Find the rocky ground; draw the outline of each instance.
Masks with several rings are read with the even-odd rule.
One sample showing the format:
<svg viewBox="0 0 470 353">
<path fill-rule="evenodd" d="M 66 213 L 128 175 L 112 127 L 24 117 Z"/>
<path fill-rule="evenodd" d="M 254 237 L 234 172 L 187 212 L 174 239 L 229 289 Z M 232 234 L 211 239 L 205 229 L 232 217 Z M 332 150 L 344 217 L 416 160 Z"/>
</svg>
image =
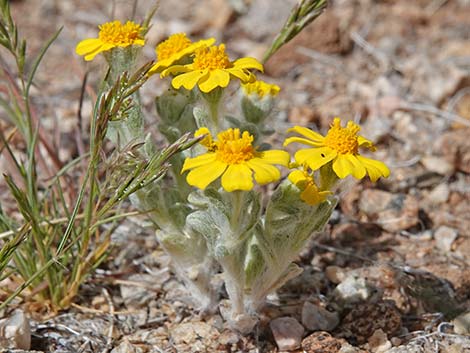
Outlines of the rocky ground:
<svg viewBox="0 0 470 353">
<path fill-rule="evenodd" d="M 470 3 L 466 0 L 353 0 L 332 1 L 326 12 L 267 63 L 264 78 L 281 86 L 278 108 L 272 119 L 279 134 L 293 124 L 304 124 L 324 132 L 334 116 L 361 121 L 363 135 L 377 142 L 376 158 L 385 161 L 392 171 L 392 176 L 375 184 L 348 180 L 341 188 L 341 201 L 328 227 L 313 239 L 297 260 L 305 272 L 270 297 L 255 333 L 246 337 L 230 332 L 220 315 L 203 317 L 191 308 L 187 292 L 172 272 L 169 259 L 159 247 L 144 218 L 129 219 L 117 229 L 114 240 L 116 247 L 108 261 L 84 286 L 76 303 L 71 309 L 53 317 L 26 307 L 29 319 L 18 312 L 9 314 L 7 320 L 31 323 L 31 350 L 48 352 L 277 352 L 281 351 L 338 353 L 369 352 L 470 352 L 470 69 Z M 33 53 L 62 25 L 62 32 L 46 57 L 35 85 L 35 106 L 45 126 L 61 144 L 61 159 L 66 161 L 81 151 L 76 139 L 78 101 L 84 73 L 90 70 L 88 94 L 92 97 L 104 63 L 99 59 L 87 64 L 73 52 L 78 40 L 96 35 L 97 25 L 110 19 L 130 17 L 134 1 L 29 0 L 12 2 L 13 13 Z M 162 0 L 144 50 L 148 60 L 154 59 L 153 46 L 171 33 L 184 31 L 196 38 L 214 36 L 227 44 L 233 58 L 243 56 L 260 57 L 281 26 L 294 0 Z M 153 97 L 166 87 L 159 79 L 148 81 L 143 96 L 150 130 L 156 130 Z M 136 18 L 142 18 L 151 5 L 150 1 L 136 2 Z M 91 109 L 91 100 L 86 99 L 82 115 L 87 116 Z"/>
</svg>

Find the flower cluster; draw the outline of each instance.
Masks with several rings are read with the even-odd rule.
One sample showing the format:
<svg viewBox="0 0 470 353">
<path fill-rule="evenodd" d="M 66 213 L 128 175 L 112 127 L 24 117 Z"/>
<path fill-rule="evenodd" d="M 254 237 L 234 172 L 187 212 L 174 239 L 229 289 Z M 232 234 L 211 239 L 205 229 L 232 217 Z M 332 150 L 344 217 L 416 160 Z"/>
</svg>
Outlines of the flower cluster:
<svg viewBox="0 0 470 353">
<path fill-rule="evenodd" d="M 204 310 L 213 310 L 217 300 L 211 277 L 222 268 L 228 296 L 231 301 L 231 312 L 227 320 L 237 330 L 247 333 L 254 327 L 253 315 L 268 295 L 300 272 L 293 261 L 310 236 L 324 227 L 338 202 L 333 192 L 335 184 L 350 175 L 360 180 L 367 176 L 374 182 L 391 174 L 385 163 L 361 155 L 361 149 L 376 151 L 373 142 L 359 135 L 360 127 L 350 120 L 343 128 L 340 118 L 335 118 L 325 136 L 305 127 L 295 126 L 287 131 L 296 134 L 285 139 L 283 146 L 299 143 L 309 147 L 295 151 L 293 160 L 286 150 L 271 149 L 262 139 L 273 131 L 266 122 L 273 109 L 275 97 L 281 92 L 279 86 L 258 80 L 255 72 L 263 72 L 263 65 L 254 58 L 247 57 L 230 60 L 224 44 L 215 45 L 214 37 L 194 42 L 183 33 L 177 33 L 158 44 L 155 50 L 156 61 L 147 65 L 142 76 L 149 79 L 159 74 L 160 78 L 171 78 L 171 86 L 155 100 L 159 117 L 158 130 L 172 143 L 187 132 L 193 132 L 198 145 L 173 157 L 171 171 L 176 185 L 150 186 L 134 199 L 136 206 L 147 212 L 157 226 L 157 238 L 174 261 L 176 270 Z M 113 50 L 117 53 L 133 53 L 144 44 L 142 28 L 135 23 L 114 21 L 100 26 L 99 39 L 85 39 L 77 45 L 76 52 L 91 61 L 98 53 Z M 122 109 L 124 118 L 112 122 L 116 133 L 107 136 L 116 143 L 130 143 L 138 139 L 145 159 L 156 149 L 144 135 L 142 109 L 136 96 L 132 104 Z M 231 99 L 239 99 L 235 116 L 224 115 L 224 92 L 232 80 L 240 84 L 239 95 L 226 95 Z M 130 60 L 134 55 L 110 55 L 107 59 L 110 66 L 108 77 L 121 74 L 125 66 L 121 61 Z M 256 185 L 264 185 L 277 182 L 266 204 Z M 283 179 L 280 167 L 291 168 Z"/>
<path fill-rule="evenodd" d="M 359 154 L 359 147 L 365 147 L 374 152 L 375 148 L 371 141 L 357 134 L 361 128 L 350 120 L 343 129 L 339 118 L 335 118 L 329 130 L 325 136 L 304 127 L 296 126 L 288 130 L 299 134 L 304 137 L 290 137 L 285 140 L 284 146 L 295 142 L 305 144 L 313 148 L 298 150 L 295 154 L 295 161 L 294 166 L 301 166 L 303 170 L 295 170 L 290 173 L 288 179 L 302 191 L 301 198 L 309 204 L 313 205 L 323 201 L 331 192 L 324 186 L 319 188 L 313 174 L 317 170 L 331 168 L 335 176 L 342 179 L 350 175 L 362 180 L 367 174 L 374 183 L 379 177 L 388 177 L 390 172 L 387 166 L 382 162 L 365 157 Z M 193 169 L 187 176 L 187 180 L 190 185 L 203 189 L 222 175 L 222 186 L 226 191 L 243 190 L 251 190 L 254 185 L 252 181 L 253 175 L 256 181 L 262 185 L 279 180 L 281 174 L 272 164 L 287 166 L 289 162 L 289 157 L 286 151 L 274 150 L 259 152 L 252 145 L 253 137 L 245 130 L 242 134 L 239 129 L 229 129 L 218 134 L 218 141 L 213 141 L 211 134 L 207 128 L 201 128 L 196 132 L 196 136 L 207 134 L 201 142 L 208 149 L 207 153 L 194 158 L 187 158 L 181 172 Z M 331 180 L 322 184 L 331 186 Z"/>
</svg>

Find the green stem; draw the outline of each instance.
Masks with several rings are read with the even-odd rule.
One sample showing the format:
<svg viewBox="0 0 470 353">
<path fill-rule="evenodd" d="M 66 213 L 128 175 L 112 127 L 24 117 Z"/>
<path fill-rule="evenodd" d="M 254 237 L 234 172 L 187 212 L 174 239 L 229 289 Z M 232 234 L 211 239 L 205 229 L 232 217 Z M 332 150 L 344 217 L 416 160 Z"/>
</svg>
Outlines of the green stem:
<svg viewBox="0 0 470 353">
<path fill-rule="evenodd" d="M 224 92 L 223 88 L 218 87 L 213 90 L 207 93 L 201 93 L 203 98 L 207 104 L 208 111 L 211 121 L 212 127 L 211 125 L 210 129 L 213 134 L 217 134 L 220 128 L 220 124 L 219 109 L 221 100 Z"/>
<path fill-rule="evenodd" d="M 232 206 L 231 229 L 232 227 L 233 234 L 238 235 L 238 231 L 240 226 L 240 218 L 245 194 L 244 191 L 237 190 L 230 193 L 231 196 Z"/>
<path fill-rule="evenodd" d="M 244 251 L 235 251 L 235 253 L 227 256 L 220 260 L 220 263 L 224 271 L 223 275 L 226 289 L 232 305 L 232 318 L 245 313 L 244 306 L 244 276 L 243 265 Z"/>
</svg>

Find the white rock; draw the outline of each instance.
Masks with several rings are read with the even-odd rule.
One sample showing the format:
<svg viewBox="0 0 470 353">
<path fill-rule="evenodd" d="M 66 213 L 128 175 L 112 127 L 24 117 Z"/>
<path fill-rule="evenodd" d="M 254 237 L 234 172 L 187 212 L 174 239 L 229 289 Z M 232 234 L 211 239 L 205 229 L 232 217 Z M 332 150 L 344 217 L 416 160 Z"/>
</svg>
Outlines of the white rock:
<svg viewBox="0 0 470 353">
<path fill-rule="evenodd" d="M 436 242 L 436 246 L 440 249 L 445 252 L 447 252 L 451 251 L 452 245 L 458 236 L 458 234 L 457 230 L 446 226 L 441 226 L 435 231 L 434 236 Z"/>
<path fill-rule="evenodd" d="M 330 331 L 334 329 L 339 323 L 339 315 L 335 312 L 331 312 L 320 306 L 315 305 L 309 302 L 304 302 L 301 315 L 302 319 L 302 323 L 308 330 L 315 331 Z"/>
<path fill-rule="evenodd" d="M 448 185 L 444 183 L 437 185 L 433 190 L 432 190 L 428 196 L 429 201 L 435 204 L 438 204 L 446 202 L 449 198 L 450 190 Z"/>
<path fill-rule="evenodd" d="M 16 310 L 10 317 L 0 320 L 0 347 L 3 348 L 18 349 L 29 350 L 31 345 L 31 331 L 29 321 L 27 317 L 22 310 Z"/>
<path fill-rule="evenodd" d="M 370 290 L 366 283 L 365 278 L 359 278 L 353 275 L 348 275 L 334 290 L 336 297 L 341 300 L 348 303 L 353 303 L 362 301 L 367 299 L 371 295 Z"/>
<path fill-rule="evenodd" d="M 300 346 L 304 332 L 304 327 L 295 319 L 291 317 L 281 317 L 274 320 L 270 322 L 270 327 L 279 350 L 283 351 L 286 350 L 292 350 L 296 349 Z"/>
<path fill-rule="evenodd" d="M 446 160 L 444 158 L 433 156 L 424 156 L 421 160 L 421 162 L 426 169 L 433 172 L 443 175 L 447 175 L 451 174 L 454 170 L 454 166 Z"/>
</svg>

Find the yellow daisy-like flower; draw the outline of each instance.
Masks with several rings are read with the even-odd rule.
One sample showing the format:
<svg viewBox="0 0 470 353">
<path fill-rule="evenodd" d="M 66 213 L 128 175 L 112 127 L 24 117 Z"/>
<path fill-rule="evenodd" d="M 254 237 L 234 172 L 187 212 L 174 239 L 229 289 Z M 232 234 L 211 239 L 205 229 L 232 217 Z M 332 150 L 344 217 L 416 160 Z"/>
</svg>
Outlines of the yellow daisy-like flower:
<svg viewBox="0 0 470 353">
<path fill-rule="evenodd" d="M 312 170 L 316 170 L 330 162 L 335 173 L 339 178 L 344 178 L 350 174 L 359 179 L 364 178 L 367 173 L 371 180 L 375 182 L 379 177 L 389 177 L 390 171 L 384 163 L 359 155 L 359 147 L 364 147 L 369 149 L 375 151 L 373 143 L 365 138 L 357 135 L 361 127 L 350 120 L 343 129 L 339 118 L 335 118 L 331 127 L 325 137 L 316 132 L 304 127 L 296 126 L 288 130 L 295 132 L 304 137 L 290 137 L 285 140 L 284 146 L 294 142 L 305 144 L 314 147 L 300 150 L 295 153 L 296 162 L 300 164 L 307 164 Z"/>
<path fill-rule="evenodd" d="M 256 81 L 247 83 L 242 85 L 243 92 L 247 95 L 257 95 L 260 99 L 266 96 L 270 96 L 273 97 L 277 96 L 280 91 L 280 87 L 274 84 L 269 84 L 265 82 L 260 80 L 256 80 Z"/>
<path fill-rule="evenodd" d="M 331 192 L 329 191 L 319 191 L 319 190 L 312 175 L 308 171 L 306 167 L 302 170 L 295 170 L 290 173 L 288 179 L 301 190 L 300 198 L 305 202 L 310 205 L 315 205 L 324 201 Z"/>
<path fill-rule="evenodd" d="M 149 71 L 150 74 L 159 73 L 161 72 L 170 66 L 173 65 L 185 57 L 193 53 L 198 49 L 202 47 L 206 47 L 215 43 L 215 39 L 211 38 L 192 43 L 185 33 L 177 33 L 172 35 L 166 40 L 160 43 L 156 48 L 157 61 Z"/>
<path fill-rule="evenodd" d="M 272 164 L 287 166 L 290 158 L 287 152 L 279 150 L 258 151 L 252 144 L 253 140 L 253 136 L 246 131 L 242 132 L 238 129 L 231 128 L 221 132 L 217 136 L 217 140 L 214 141 L 207 128 L 201 128 L 195 133 L 195 137 L 204 134 L 208 134 L 200 143 L 208 149 L 207 153 L 191 158 L 186 158 L 181 173 L 190 170 L 187 176 L 187 182 L 191 185 L 203 189 L 221 176 L 221 186 L 228 192 L 239 190 L 250 190 L 254 187 L 253 176 L 256 182 L 262 185 L 279 180 L 280 176 L 280 171 Z"/>
<path fill-rule="evenodd" d="M 253 69 L 263 71 L 263 65 L 254 58 L 245 57 L 231 62 L 228 56 L 225 52 L 225 45 L 221 44 L 218 46 L 205 47 L 196 49 L 193 63 L 186 65 L 177 65 L 171 66 L 160 74 L 162 78 L 172 74 L 179 74 L 171 80 L 173 87 L 177 89 L 183 86 L 186 90 L 191 90 L 197 85 L 202 92 L 207 93 L 218 87 L 226 88 L 232 77 L 236 77 L 243 83 L 251 82 L 255 80 L 255 76 L 248 70 Z"/>
<path fill-rule="evenodd" d="M 91 61 L 98 54 L 116 47 L 127 47 L 131 45 L 139 45 L 141 46 L 145 44 L 144 38 L 142 36 L 142 27 L 132 21 L 128 21 L 124 24 L 117 20 L 116 21 L 105 23 L 99 26 L 100 31 L 98 37 L 99 38 L 91 38 L 83 40 L 76 45 L 76 53 L 79 55 L 84 55 L 84 59 L 87 61 Z"/>
</svg>

